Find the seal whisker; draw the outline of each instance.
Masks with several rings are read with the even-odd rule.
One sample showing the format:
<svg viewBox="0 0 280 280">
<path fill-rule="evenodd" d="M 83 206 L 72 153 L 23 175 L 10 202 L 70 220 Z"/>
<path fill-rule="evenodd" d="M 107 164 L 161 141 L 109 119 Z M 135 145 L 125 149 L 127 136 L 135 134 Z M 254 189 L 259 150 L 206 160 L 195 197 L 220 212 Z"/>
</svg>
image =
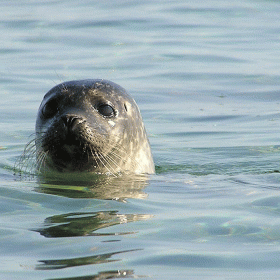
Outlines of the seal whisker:
<svg viewBox="0 0 280 280">
<path fill-rule="evenodd" d="M 35 160 L 36 152 L 35 139 L 32 139 L 26 144 L 23 152 L 15 164 L 14 169 L 16 174 L 17 173 L 27 173 L 33 169 Z"/>
<path fill-rule="evenodd" d="M 99 153 L 99 155 L 97 152 L 95 153 L 97 157 L 102 164 L 107 170 L 109 173 L 110 174 L 114 176 L 114 177 L 118 177 L 116 176 L 114 171 L 110 170 L 109 166 L 110 168 L 111 167 L 107 160 L 106 159 L 102 154 L 103 153 Z M 106 162 L 107 164 L 108 162 L 109 168 L 106 164 Z"/>
<path fill-rule="evenodd" d="M 117 152 L 112 151 L 111 155 L 114 156 L 119 159 L 126 158 L 124 159 L 129 159 L 132 164 L 134 164 L 134 170 L 136 167 L 140 167 L 140 165 L 138 161 L 137 160 L 136 161 L 134 157 L 129 155 L 125 149 L 119 145 L 116 145 L 114 148 Z M 118 152 L 120 153 L 117 153 Z"/>
<path fill-rule="evenodd" d="M 95 151 L 93 151 L 92 147 L 88 147 L 90 148 L 90 151 L 93 157 L 97 157 L 99 159 L 97 160 L 95 160 L 95 162 L 98 168 L 100 169 L 99 161 L 100 161 L 98 155 L 99 154 Z M 89 154 L 88 156 L 88 161 L 89 159 Z"/>
<path fill-rule="evenodd" d="M 106 157 L 106 161 L 107 161 L 109 165 L 110 163 L 108 162 L 110 162 L 116 166 L 114 169 L 117 170 L 121 170 L 121 166 L 115 161 L 111 155 L 107 155 Z M 114 174 L 119 174 L 119 172 L 117 171 L 115 171 Z M 117 175 L 116 177 L 118 177 Z"/>
<path fill-rule="evenodd" d="M 114 156 L 113 153 L 109 154 L 105 157 L 110 161 L 118 168 L 120 167 L 118 163 L 116 161 L 113 156 Z"/>
<path fill-rule="evenodd" d="M 112 149 L 107 153 L 105 157 L 109 159 L 112 163 L 118 167 L 119 167 L 119 165 L 117 161 L 112 157 L 114 153 L 114 150 L 115 146 L 113 145 L 109 145 L 111 144 L 107 145 L 110 146 L 108 147 Z M 117 159 L 121 160 L 122 158 L 121 156 L 117 155 Z"/>
<path fill-rule="evenodd" d="M 42 166 L 45 166 L 45 160 L 47 157 L 47 152 L 41 152 L 37 157 L 36 167 L 39 173 L 41 172 Z"/>
<path fill-rule="evenodd" d="M 105 156 L 101 153 L 99 158 L 101 159 L 102 157 L 102 162 L 104 166 L 109 172 L 109 173 L 115 177 L 119 177 L 116 175 L 117 173 L 110 163 L 110 162 L 107 158 L 107 156 Z"/>
<path fill-rule="evenodd" d="M 95 161 L 97 165 L 97 167 L 101 170 L 99 162 L 100 162 L 99 157 L 97 152 L 94 152 L 94 155 L 99 159 Z"/>
</svg>

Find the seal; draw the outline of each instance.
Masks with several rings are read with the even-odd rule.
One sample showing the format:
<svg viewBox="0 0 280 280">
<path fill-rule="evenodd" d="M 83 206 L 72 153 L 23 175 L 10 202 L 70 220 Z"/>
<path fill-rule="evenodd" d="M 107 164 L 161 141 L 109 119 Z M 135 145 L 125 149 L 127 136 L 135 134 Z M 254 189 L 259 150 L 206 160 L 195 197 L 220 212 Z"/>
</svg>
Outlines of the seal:
<svg viewBox="0 0 280 280">
<path fill-rule="evenodd" d="M 153 174 L 155 169 L 150 146 L 139 109 L 133 98 L 120 86 L 110 81 L 99 79 L 89 79 L 64 82 L 56 86 L 46 93 L 39 108 L 37 116 L 35 139 L 37 169 L 62 172 L 93 172 L 99 174 L 107 174 L 116 175 L 121 173 L 148 174 Z"/>
</svg>

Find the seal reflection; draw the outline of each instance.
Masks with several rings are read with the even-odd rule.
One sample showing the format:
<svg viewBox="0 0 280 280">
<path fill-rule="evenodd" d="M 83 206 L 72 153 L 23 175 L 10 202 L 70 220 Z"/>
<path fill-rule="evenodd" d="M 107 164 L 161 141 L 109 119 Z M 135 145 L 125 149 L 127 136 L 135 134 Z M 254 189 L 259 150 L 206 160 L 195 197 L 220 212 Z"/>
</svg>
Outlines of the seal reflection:
<svg viewBox="0 0 280 280">
<path fill-rule="evenodd" d="M 55 195 L 59 195 L 71 198 L 90 198 L 112 200 L 116 200 L 120 202 L 126 202 L 128 198 L 143 199 L 147 198 L 147 194 L 144 192 L 144 188 L 147 186 L 149 178 L 148 175 L 135 175 L 137 174 L 124 175 L 120 177 L 114 177 L 100 174 L 98 175 L 90 173 L 53 173 L 48 176 L 40 176 L 39 181 L 40 183 L 36 191 Z"/>
<path fill-rule="evenodd" d="M 47 238 L 73 238 L 77 237 L 88 238 L 90 248 L 86 251 L 90 252 L 94 249 L 94 254 L 85 256 L 82 254 L 79 258 L 75 253 L 73 257 L 56 259 L 47 259 L 39 260 L 35 268 L 38 270 L 50 270 L 65 269 L 87 265 L 95 265 L 120 262 L 125 259 L 131 259 L 131 255 L 135 252 L 143 250 L 142 248 L 128 247 L 123 245 L 125 236 L 132 236 L 137 234 L 138 230 L 127 230 L 127 224 L 151 219 L 153 215 L 136 213 L 132 214 L 128 213 L 122 213 L 118 210 L 72 212 L 55 215 L 46 218 L 42 227 L 32 230 Z M 147 184 L 148 177 L 143 175 L 123 176 L 118 178 L 107 176 L 95 176 L 91 175 L 91 180 L 83 176 L 77 177 L 66 176 L 63 174 L 64 180 L 60 176 L 51 178 L 41 177 L 39 186 L 36 191 L 54 195 L 64 196 L 70 198 L 78 199 L 82 198 L 85 199 L 112 200 L 120 202 L 120 205 L 127 202 L 128 199 L 145 199 L 147 196 L 143 189 Z M 123 264 L 120 263 L 122 269 L 103 271 L 95 275 L 80 277 L 76 279 L 107 279 L 143 277 L 135 274 L 133 269 L 123 269 Z"/>
<path fill-rule="evenodd" d="M 39 229 L 33 230 L 38 232 L 42 235 L 48 238 L 86 236 L 106 236 L 110 235 L 115 236 L 133 234 L 137 232 L 105 232 L 97 233 L 98 230 L 122 224 L 144 220 L 152 218 L 152 215 L 142 214 L 121 214 L 116 211 L 100 211 L 98 212 L 70 213 L 48 217 L 45 221 L 45 227 Z"/>
</svg>

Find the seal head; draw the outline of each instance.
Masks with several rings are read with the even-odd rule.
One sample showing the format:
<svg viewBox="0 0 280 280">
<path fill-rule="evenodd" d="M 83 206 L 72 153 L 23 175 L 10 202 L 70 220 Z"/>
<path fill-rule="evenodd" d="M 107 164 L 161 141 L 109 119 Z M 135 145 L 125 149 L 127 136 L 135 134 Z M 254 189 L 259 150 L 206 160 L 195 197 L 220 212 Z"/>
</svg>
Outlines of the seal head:
<svg viewBox="0 0 280 280">
<path fill-rule="evenodd" d="M 116 174 L 124 172 L 141 173 L 155 173 L 154 164 L 149 142 L 138 106 L 130 95 L 120 86 L 112 82 L 104 80 L 81 80 L 62 83 L 51 89 L 45 96 L 39 108 L 36 123 L 36 150 L 37 166 L 51 171 L 68 172 L 93 172 L 103 174 Z"/>
</svg>

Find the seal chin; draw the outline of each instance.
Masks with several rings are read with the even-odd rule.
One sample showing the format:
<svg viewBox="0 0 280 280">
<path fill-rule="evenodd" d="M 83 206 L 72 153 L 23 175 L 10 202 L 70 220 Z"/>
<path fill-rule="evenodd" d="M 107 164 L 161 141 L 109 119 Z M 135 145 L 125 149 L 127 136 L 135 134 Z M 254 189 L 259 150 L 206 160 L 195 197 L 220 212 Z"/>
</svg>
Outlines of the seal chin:
<svg viewBox="0 0 280 280">
<path fill-rule="evenodd" d="M 84 130 L 83 133 L 78 133 L 81 129 L 76 129 L 76 135 L 72 130 L 70 134 L 65 130 L 63 134 L 60 130 L 59 136 L 55 132 L 60 129 L 56 127 L 51 127 L 47 133 L 50 136 L 45 136 L 42 146 L 43 152 L 46 156 L 45 165 L 54 170 L 61 172 L 79 172 L 96 170 L 99 165 L 103 165 L 101 159 L 107 157 L 103 154 L 100 154 L 99 150 L 105 150 L 100 147 L 98 147 L 91 141 L 89 141 L 90 137 Z"/>
<path fill-rule="evenodd" d="M 87 161 L 88 156 L 85 153 L 85 151 L 79 149 L 74 145 L 70 145 L 66 144 L 61 147 L 45 153 L 47 154 L 47 155 L 45 163 L 48 167 L 54 170 L 61 172 L 73 172 L 80 171 L 78 172 L 87 171 L 88 166 L 92 166 Z"/>
</svg>

